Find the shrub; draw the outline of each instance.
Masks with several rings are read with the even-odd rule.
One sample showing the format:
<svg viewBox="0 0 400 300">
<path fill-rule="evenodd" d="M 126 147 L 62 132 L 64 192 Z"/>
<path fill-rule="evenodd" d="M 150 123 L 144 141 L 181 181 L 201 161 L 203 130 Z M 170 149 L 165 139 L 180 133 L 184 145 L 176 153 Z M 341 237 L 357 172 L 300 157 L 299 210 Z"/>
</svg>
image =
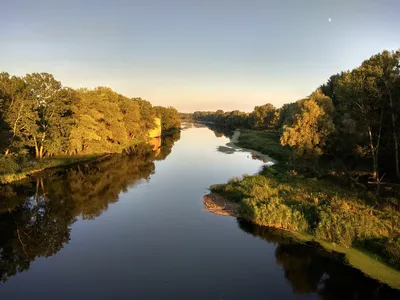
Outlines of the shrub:
<svg viewBox="0 0 400 300">
<path fill-rule="evenodd" d="M 261 202 L 260 200 L 247 198 L 242 201 L 240 207 L 239 212 L 241 216 L 259 225 L 267 226 L 285 229 L 293 231 L 306 232 L 308 231 L 308 224 L 303 214 L 299 210 L 293 209 L 286 205 L 280 197 L 272 197 Z"/>
<path fill-rule="evenodd" d="M 321 210 L 319 214 L 319 221 L 316 228 L 315 232 L 315 236 L 320 239 L 330 241 L 347 247 L 351 246 L 354 240 L 355 236 L 355 231 L 351 223 L 342 218 L 346 216 L 342 215 L 334 214 L 328 210 Z"/>
<path fill-rule="evenodd" d="M 12 157 L 8 156 L 1 156 L 0 159 L 0 174 L 7 174 L 14 173 L 19 170 L 19 167 Z"/>
<path fill-rule="evenodd" d="M 384 253 L 389 263 L 399 269 L 400 269 L 400 236 L 397 236 L 397 237 L 389 239 L 385 244 Z"/>
<path fill-rule="evenodd" d="M 348 190 L 324 180 L 310 178 L 273 166 L 262 170 L 258 175 L 251 176 L 245 175 L 241 180 L 236 178 L 223 185 L 212 186 L 213 191 L 232 201 L 239 203 L 239 213 L 241 217 L 255 224 L 312 234 L 317 239 L 335 243 L 347 247 L 355 245 L 359 246 L 378 255 L 392 265 L 400 269 L 400 212 L 395 203 L 379 201 L 375 196 L 360 190 Z"/>
</svg>

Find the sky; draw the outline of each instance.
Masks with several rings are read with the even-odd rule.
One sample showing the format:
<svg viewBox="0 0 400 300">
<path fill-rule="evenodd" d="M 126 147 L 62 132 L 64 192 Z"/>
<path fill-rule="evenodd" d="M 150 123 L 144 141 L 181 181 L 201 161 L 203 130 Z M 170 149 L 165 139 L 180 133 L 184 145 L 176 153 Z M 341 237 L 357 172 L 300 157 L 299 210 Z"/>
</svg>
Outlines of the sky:
<svg viewBox="0 0 400 300">
<path fill-rule="evenodd" d="M 82 87 L 108 86 L 127 97 L 142 97 L 154 105 L 173 106 L 184 113 L 199 110 L 234 110 L 251 111 L 255 105 L 271 103 L 278 107 L 285 103 L 293 102 L 310 94 L 333 74 L 356 67 L 365 59 L 385 49 L 395 50 L 400 48 L 400 0 L 211 0 L 148 0 L 136 1 L 108 0 L 47 0 L 0 0 L 1 13 L 0 24 L 0 70 L 19 76 L 34 72 L 46 72 L 52 74 L 66 86 L 75 88 Z"/>
</svg>

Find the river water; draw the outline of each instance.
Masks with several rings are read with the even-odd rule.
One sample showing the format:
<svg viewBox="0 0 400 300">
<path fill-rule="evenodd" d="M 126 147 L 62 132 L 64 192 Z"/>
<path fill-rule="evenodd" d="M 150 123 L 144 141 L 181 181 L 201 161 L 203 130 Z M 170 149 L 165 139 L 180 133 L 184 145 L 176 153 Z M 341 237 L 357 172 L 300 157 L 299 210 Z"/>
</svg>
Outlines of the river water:
<svg viewBox="0 0 400 300">
<path fill-rule="evenodd" d="M 96 163 L 83 164 L 38 175 L 30 180 L 0 189 L 0 299 L 342 299 L 400 299 L 400 293 L 366 277 L 359 272 L 343 264 L 341 257 L 333 257 L 317 247 L 297 244 L 276 231 L 252 225 L 232 217 L 217 216 L 204 211 L 202 199 L 211 184 L 226 182 L 230 178 L 258 172 L 265 162 L 255 159 L 247 152 L 226 150 L 229 138 L 202 125 L 189 124 L 181 133 L 162 141 L 161 148 L 152 153 L 138 149 L 135 156 L 115 156 Z"/>
</svg>

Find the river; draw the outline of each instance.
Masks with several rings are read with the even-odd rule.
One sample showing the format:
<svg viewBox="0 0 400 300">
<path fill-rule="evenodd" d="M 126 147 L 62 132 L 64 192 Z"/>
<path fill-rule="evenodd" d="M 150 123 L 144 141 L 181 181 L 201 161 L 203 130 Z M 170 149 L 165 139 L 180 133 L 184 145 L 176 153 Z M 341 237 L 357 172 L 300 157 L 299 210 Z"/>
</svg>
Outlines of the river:
<svg viewBox="0 0 400 300">
<path fill-rule="evenodd" d="M 295 243 L 277 231 L 252 225 L 232 217 L 216 216 L 204 210 L 202 199 L 211 184 L 222 183 L 233 177 L 256 173 L 265 163 L 242 151 L 231 151 L 225 147 L 229 138 L 200 124 L 189 124 L 181 133 L 163 140 L 161 148 L 154 152 L 138 150 L 135 156 L 121 156 L 109 157 L 100 162 L 84 164 L 46 172 L 21 183 L 1 187 L 0 196 L 0 295 L 1 299 L 328 299 L 400 299 L 400 293 L 366 277 L 358 271 L 344 264 L 341 257 L 330 255 L 317 247 Z"/>
</svg>

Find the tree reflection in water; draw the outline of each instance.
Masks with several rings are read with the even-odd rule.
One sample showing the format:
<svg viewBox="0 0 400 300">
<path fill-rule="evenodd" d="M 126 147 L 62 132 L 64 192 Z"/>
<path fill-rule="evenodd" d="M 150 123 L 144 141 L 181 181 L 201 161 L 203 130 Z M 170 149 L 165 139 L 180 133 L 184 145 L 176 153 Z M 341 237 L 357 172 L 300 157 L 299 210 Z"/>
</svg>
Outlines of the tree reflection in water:
<svg viewBox="0 0 400 300">
<path fill-rule="evenodd" d="M 278 230 L 255 225 L 242 220 L 238 219 L 238 224 L 241 229 L 250 234 L 265 240 L 276 245 L 275 255 L 277 263 L 283 267 L 285 277 L 292 286 L 294 293 L 301 294 L 317 293 L 321 299 L 327 300 L 336 299 L 400 299 L 400 292 L 392 289 L 387 286 L 367 277 L 361 272 L 347 265 L 343 255 L 331 253 L 323 249 L 314 243 L 301 243 L 297 242 L 286 233 Z"/>
<path fill-rule="evenodd" d="M 39 257 L 50 257 L 62 249 L 64 244 L 70 240 L 71 225 L 79 218 L 92 219 L 100 215 L 107 210 L 109 204 L 119 201 L 119 194 L 127 190 L 142 180 L 148 180 L 155 171 L 154 159 L 165 159 L 171 152 L 171 148 L 180 135 L 178 133 L 163 140 L 159 153 L 153 150 L 153 146 L 143 146 L 135 148 L 131 154 L 112 155 L 99 161 L 81 164 L 65 169 L 57 169 L 40 174 L 28 180 L 12 185 L 0 186 L 0 281 L 5 281 L 19 272 L 28 270 L 32 261 Z"/>
</svg>

